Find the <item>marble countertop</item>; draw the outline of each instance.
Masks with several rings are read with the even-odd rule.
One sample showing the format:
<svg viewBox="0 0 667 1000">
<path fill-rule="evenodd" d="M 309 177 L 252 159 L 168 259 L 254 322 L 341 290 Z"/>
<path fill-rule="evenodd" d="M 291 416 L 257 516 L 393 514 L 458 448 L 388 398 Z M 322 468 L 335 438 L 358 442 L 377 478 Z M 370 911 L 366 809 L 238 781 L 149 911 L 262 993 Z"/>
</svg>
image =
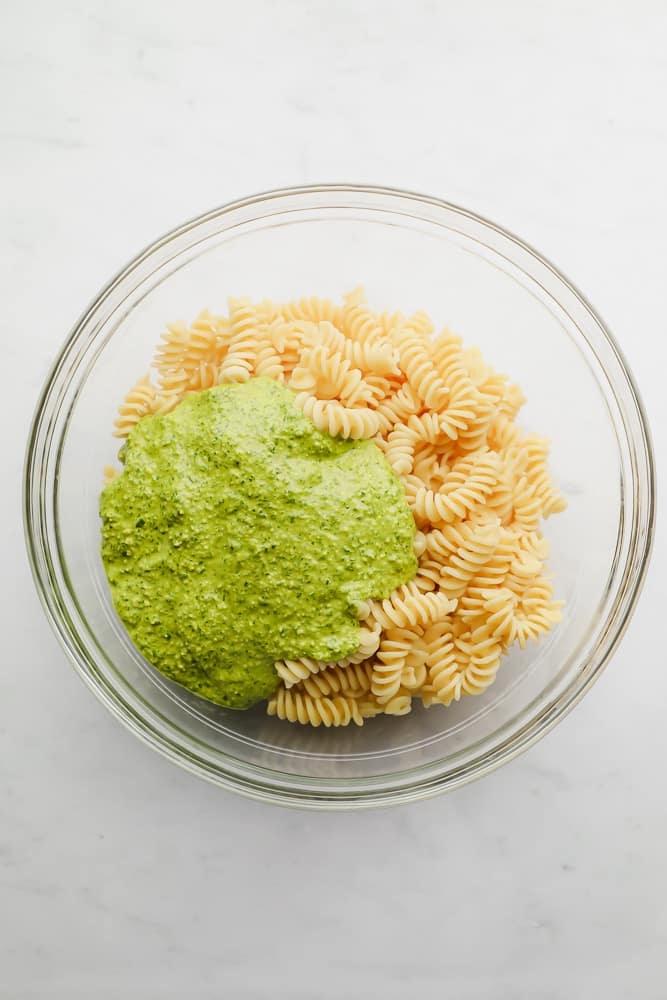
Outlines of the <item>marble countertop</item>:
<svg viewBox="0 0 667 1000">
<path fill-rule="evenodd" d="M 3 666 L 0 676 L 0 997 L 105 1000 L 382 998 L 404 997 L 511 1000 L 664 999 L 667 934 L 667 795 L 665 791 L 667 664 L 655 621 L 663 616 L 667 534 L 659 523 L 651 573 L 634 620 L 608 671 L 572 715 L 531 751 L 482 782 L 416 806 L 357 814 L 313 814 L 261 806 L 197 781 L 148 750 L 109 717 L 72 671 L 41 613 L 28 570 L 20 524 L 20 471 L 27 428 L 40 385 L 67 329 L 104 281 L 137 250 L 172 225 L 233 197 L 280 186 L 326 180 L 353 180 L 425 191 L 477 210 L 522 235 L 576 279 L 615 331 L 640 384 L 652 423 L 658 462 L 667 460 L 665 288 L 667 21 L 661 2 L 470 3 L 295 0 L 188 3 L 7 0 L 0 35 L 0 151 L 5 179 L 0 192 L 0 265 L 3 281 L 3 484 L 1 489 Z"/>
</svg>

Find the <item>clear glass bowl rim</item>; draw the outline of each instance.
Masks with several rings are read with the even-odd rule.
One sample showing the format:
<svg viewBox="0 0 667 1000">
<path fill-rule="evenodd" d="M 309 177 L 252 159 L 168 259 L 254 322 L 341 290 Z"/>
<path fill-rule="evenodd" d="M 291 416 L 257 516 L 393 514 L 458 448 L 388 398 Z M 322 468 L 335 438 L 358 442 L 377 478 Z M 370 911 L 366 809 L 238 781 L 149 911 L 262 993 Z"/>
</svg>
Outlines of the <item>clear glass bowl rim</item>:
<svg viewBox="0 0 667 1000">
<path fill-rule="evenodd" d="M 43 609 L 63 648 L 83 679 L 117 719 L 154 749 L 192 773 L 249 797 L 280 804 L 314 808 L 356 808 L 417 800 L 452 789 L 484 775 L 517 756 L 552 729 L 576 705 L 602 672 L 624 633 L 642 588 L 651 555 L 656 511 L 655 462 L 646 412 L 628 364 L 607 326 L 576 286 L 546 258 L 514 234 L 477 214 L 440 199 L 413 192 L 380 186 L 330 183 L 272 190 L 224 204 L 171 230 L 136 255 L 102 289 L 74 325 L 51 368 L 37 402 L 27 443 L 23 480 L 24 531 L 30 565 Z M 492 750 L 444 774 L 434 764 L 374 781 L 347 782 L 328 779 L 310 783 L 289 775 L 281 775 L 273 782 L 260 767 L 208 759 L 172 739 L 164 726 L 151 723 L 117 694 L 100 673 L 60 601 L 52 565 L 50 518 L 55 518 L 55 496 L 48 493 L 42 473 L 53 442 L 54 429 L 67 380 L 64 362 L 81 341 L 91 337 L 91 328 L 105 301 L 129 286 L 146 262 L 166 247 L 189 235 L 193 244 L 204 227 L 244 208 L 264 204 L 267 219 L 272 201 L 293 200 L 295 210 L 311 197 L 336 198 L 347 195 L 359 199 L 354 207 L 381 208 L 377 202 L 390 200 L 409 214 L 410 205 L 455 216 L 486 233 L 512 263 L 531 267 L 530 277 L 551 284 L 550 293 L 559 301 L 554 289 L 569 296 L 588 325 L 588 332 L 603 345 L 614 371 L 606 371 L 624 419 L 631 464 L 634 503 L 629 548 L 623 575 L 600 642 L 584 661 L 574 679 L 555 704 L 538 713 L 517 732 Z"/>
</svg>

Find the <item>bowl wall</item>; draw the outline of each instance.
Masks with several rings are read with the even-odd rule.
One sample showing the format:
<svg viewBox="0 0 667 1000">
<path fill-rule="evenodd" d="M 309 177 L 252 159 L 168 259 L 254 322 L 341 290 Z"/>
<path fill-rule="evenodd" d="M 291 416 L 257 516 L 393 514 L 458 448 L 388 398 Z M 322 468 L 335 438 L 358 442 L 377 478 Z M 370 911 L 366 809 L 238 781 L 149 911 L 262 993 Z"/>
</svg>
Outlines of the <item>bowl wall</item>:
<svg viewBox="0 0 667 1000">
<path fill-rule="evenodd" d="M 618 351 L 591 308 L 551 266 L 505 232 L 453 206 L 393 191 L 334 186 L 275 193 L 225 207 L 181 228 L 149 248 L 109 285 L 78 323 L 51 376 L 37 412 L 26 465 L 26 510 L 28 543 L 43 600 L 60 637 L 86 679 L 115 713 L 148 742 L 199 774 L 261 798 L 322 806 L 379 803 L 415 797 L 463 782 L 505 760 L 542 733 L 576 701 L 603 666 L 630 613 L 646 563 L 654 512 L 650 445 L 637 396 Z M 520 384 L 528 398 L 518 423 L 552 439 L 552 473 L 568 500 L 568 511 L 546 522 L 556 594 L 566 600 L 564 621 L 542 642 L 506 657 L 495 684 L 482 696 L 398 718 L 380 717 L 359 728 L 313 730 L 266 717 L 262 707 L 241 714 L 210 705 L 167 681 L 138 655 L 113 610 L 99 554 L 100 527 L 97 509 L 104 463 L 115 462 L 119 443 L 110 436 L 116 407 L 132 383 L 147 370 L 154 347 L 167 320 L 192 320 L 201 309 L 223 310 L 228 294 L 283 299 L 312 295 L 337 297 L 361 282 L 375 308 L 428 311 L 438 328 L 446 324 L 482 350 L 486 360 Z"/>
</svg>

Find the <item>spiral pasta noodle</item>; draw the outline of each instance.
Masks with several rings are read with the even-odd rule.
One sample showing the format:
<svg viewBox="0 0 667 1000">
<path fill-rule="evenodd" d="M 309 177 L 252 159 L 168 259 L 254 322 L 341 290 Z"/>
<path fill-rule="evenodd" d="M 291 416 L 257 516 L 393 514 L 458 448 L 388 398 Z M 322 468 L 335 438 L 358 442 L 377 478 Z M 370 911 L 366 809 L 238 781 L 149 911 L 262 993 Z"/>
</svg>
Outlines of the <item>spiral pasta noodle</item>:
<svg viewBox="0 0 667 1000">
<path fill-rule="evenodd" d="M 380 643 L 372 669 L 371 688 L 372 694 L 376 696 L 377 703 L 381 705 L 389 701 L 400 691 L 402 674 L 407 666 L 407 658 L 417 635 L 416 631 L 408 629 L 388 629 Z"/>
<path fill-rule="evenodd" d="M 412 325 L 407 324 L 397 337 L 400 363 L 410 384 L 427 408 L 437 411 L 446 406 L 450 395 L 450 390 L 431 357 L 428 336 L 418 323 Z"/>
<path fill-rule="evenodd" d="M 221 382 L 245 382 L 252 376 L 261 342 L 259 334 L 260 326 L 257 311 L 248 298 L 230 298 L 229 305 L 231 332 L 227 354 L 220 367 L 219 377 Z"/>
<path fill-rule="evenodd" d="M 415 699 L 428 707 L 482 694 L 494 680 L 507 650 L 540 638 L 560 620 L 562 603 L 555 599 L 546 563 L 550 549 L 541 532 L 542 520 L 565 509 L 566 503 L 549 474 L 549 442 L 544 436 L 524 432 L 515 420 L 526 399 L 520 388 L 490 366 L 476 347 L 465 347 L 460 337 L 446 328 L 437 335 L 427 314 L 372 310 L 360 286 L 343 297 L 342 304 L 313 296 L 285 303 L 230 297 L 227 317 L 203 310 L 192 323 L 174 322 L 163 333 L 154 357 L 155 381 L 146 375 L 132 387 L 120 406 L 113 433 L 122 439 L 148 414 L 170 412 L 186 395 L 228 382 L 242 382 L 259 375 L 288 385 L 301 409 L 321 431 L 351 439 L 372 438 L 401 480 L 415 521 L 414 551 L 418 561 L 417 576 L 387 596 L 359 604 L 359 644 L 348 656 L 332 663 L 305 656 L 275 663 L 279 686 L 268 704 L 268 714 L 282 720 L 318 727 L 358 725 L 379 714 L 407 715 Z M 105 469 L 105 483 L 116 473 L 111 465 Z"/>
<path fill-rule="evenodd" d="M 344 726 L 352 722 L 360 726 L 364 723 L 357 699 L 343 695 L 314 697 L 304 692 L 290 690 L 280 686 L 275 694 L 268 702 L 267 711 L 269 715 L 274 715 L 281 719 L 306 725 L 332 727 Z"/>
<path fill-rule="evenodd" d="M 113 434 L 117 437 L 126 437 L 142 417 L 153 412 L 157 391 L 155 386 L 150 382 L 150 376 L 147 374 L 137 381 L 126 395 L 118 410 L 118 416 L 115 421 Z"/>
<path fill-rule="evenodd" d="M 341 665 L 333 665 L 321 671 L 310 674 L 294 687 L 294 691 L 301 691 L 314 698 L 329 697 L 339 694 L 349 697 L 359 698 L 371 690 L 373 671 L 372 662 L 366 657 L 363 661 Z"/>
<path fill-rule="evenodd" d="M 372 438 L 378 431 L 380 424 L 378 415 L 370 409 L 349 407 L 337 400 L 321 399 L 311 395 L 307 392 L 298 392 L 295 398 L 297 403 L 320 431 L 350 439 Z"/>
<path fill-rule="evenodd" d="M 311 658 L 304 657 L 299 659 L 278 661 L 275 665 L 278 674 L 287 688 L 298 684 L 311 676 L 331 668 L 343 668 L 357 664 L 368 659 L 379 648 L 381 627 L 374 621 L 370 627 L 361 627 L 358 650 L 350 655 L 337 661 L 321 661 Z"/>
</svg>

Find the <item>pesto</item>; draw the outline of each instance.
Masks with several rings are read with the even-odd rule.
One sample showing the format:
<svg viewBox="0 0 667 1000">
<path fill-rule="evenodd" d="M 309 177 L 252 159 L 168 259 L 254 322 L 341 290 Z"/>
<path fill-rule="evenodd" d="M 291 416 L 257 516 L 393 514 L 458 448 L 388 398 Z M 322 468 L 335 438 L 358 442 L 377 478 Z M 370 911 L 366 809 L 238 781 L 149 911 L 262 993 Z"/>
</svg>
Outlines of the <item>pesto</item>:
<svg viewBox="0 0 667 1000">
<path fill-rule="evenodd" d="M 244 384 L 224 385 L 186 397 L 170 414 L 144 417 L 132 431 L 122 451 L 124 470 L 101 495 L 102 557 L 116 609 L 138 650 L 166 676 L 214 703 L 242 710 L 271 695 L 278 683 L 273 661 L 307 656 L 332 661 L 352 652 L 360 644 L 355 602 L 373 597 L 382 598 L 415 575 L 414 525 L 402 485 L 373 441 L 345 441 L 319 432 L 298 407 L 290 390 L 267 378 L 255 378 Z"/>
</svg>

